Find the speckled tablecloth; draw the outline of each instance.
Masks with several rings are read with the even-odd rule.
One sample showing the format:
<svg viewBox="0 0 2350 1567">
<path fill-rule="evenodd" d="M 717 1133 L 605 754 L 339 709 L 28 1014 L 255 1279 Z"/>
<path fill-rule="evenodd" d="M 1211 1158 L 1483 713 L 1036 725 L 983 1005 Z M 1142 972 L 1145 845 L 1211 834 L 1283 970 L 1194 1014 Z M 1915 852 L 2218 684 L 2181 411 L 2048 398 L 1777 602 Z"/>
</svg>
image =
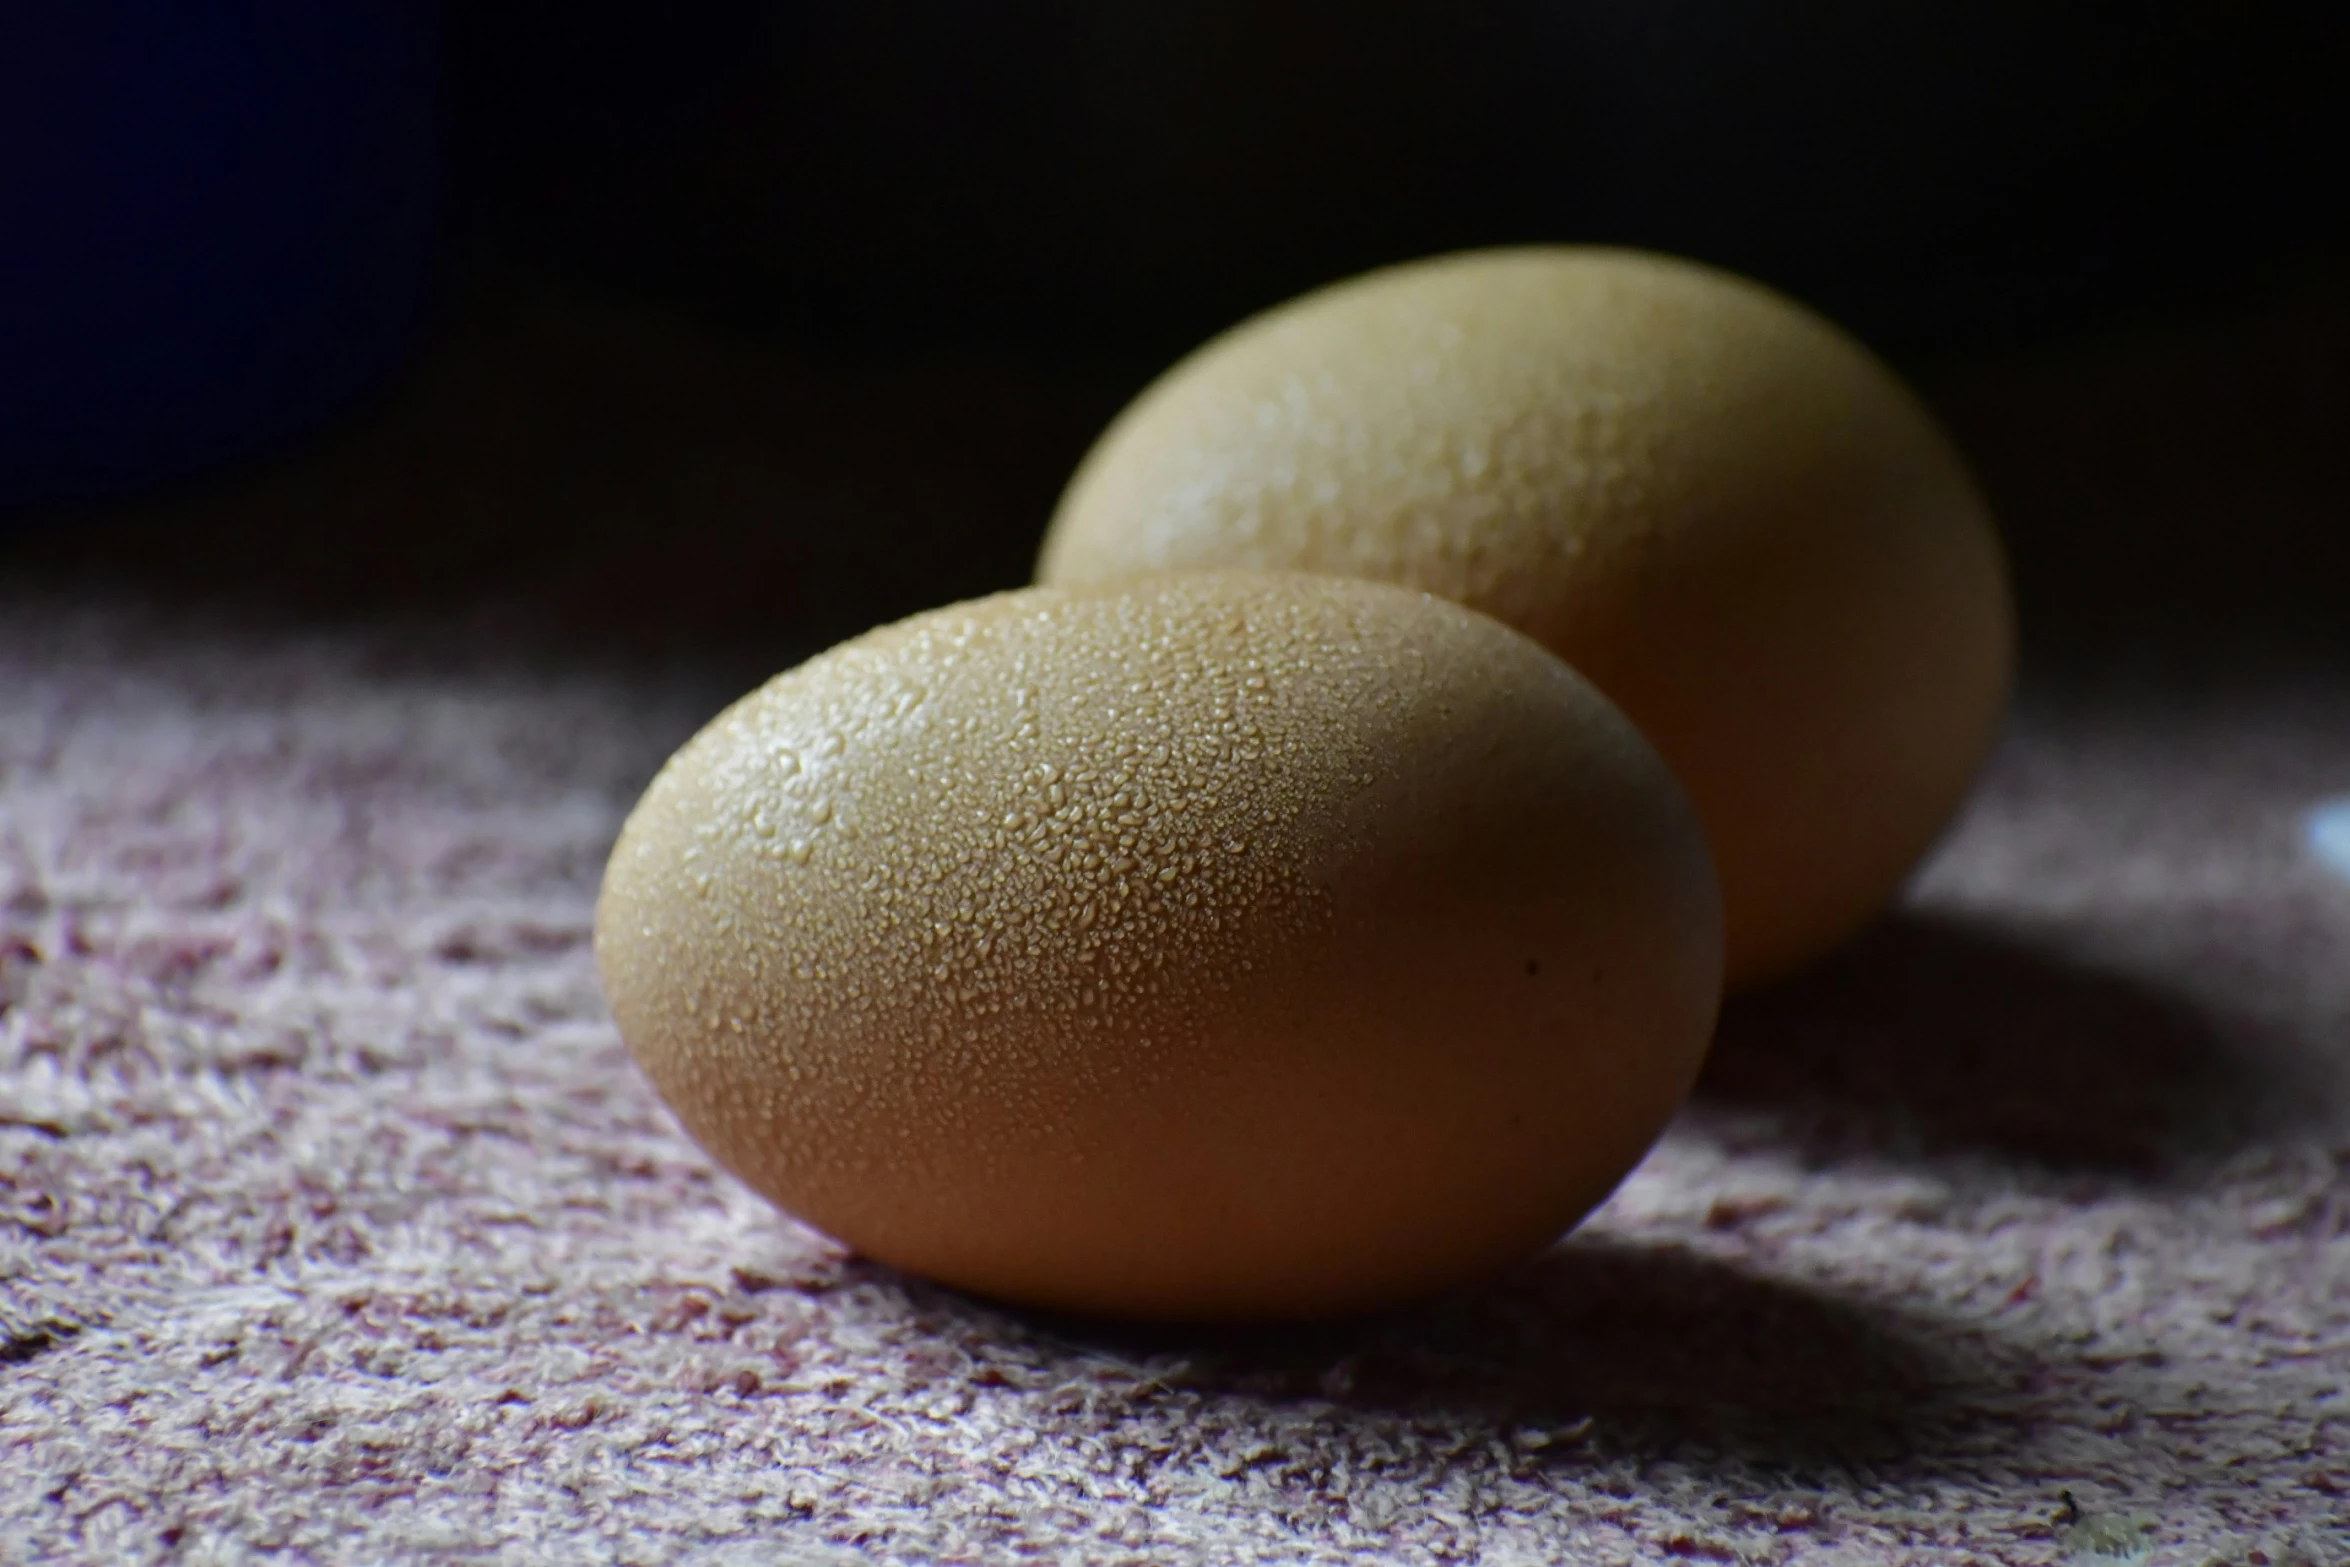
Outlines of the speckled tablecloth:
<svg viewBox="0 0 2350 1567">
<path fill-rule="evenodd" d="M 1700 1092 L 1647 1164 L 1576 1239 L 1492 1287 L 1377 1320 L 1261 1334 L 1123 1329 L 1004 1312 L 846 1258 L 714 1173 L 633 1072 L 597 994 L 586 936 L 601 860 L 622 813 L 664 752 L 750 679 L 855 621 L 995 573 L 1025 545 L 969 543 L 956 521 L 1034 505 L 1098 408 L 1060 417 L 989 381 L 833 382 L 672 331 L 525 316 L 426 369 L 417 390 L 316 465 L 160 514 L 19 539 L 0 570 L 0 1562 L 224 1562 L 2039 1563 L 2133 1551 L 2160 1564 L 2350 1562 L 2350 875 L 2328 868 L 2309 813 L 2350 789 L 2350 678 L 2323 651 L 2200 657 L 2163 629 L 2195 599 L 2192 560 L 2103 619 L 2085 612 L 2039 638 L 2025 695 L 1977 800 L 1896 916 L 1824 970 L 1734 1006 Z M 2147 506 L 2203 504 L 2163 476 L 2115 485 L 2155 415 L 2099 445 L 2061 419 L 2097 365 L 1954 383 L 1945 394 L 2019 528 L 2089 495 L 2095 519 L 2018 543 L 2036 625 Z M 2239 459 L 2270 517 L 2307 502 L 2328 459 Z M 683 515 L 716 513 L 791 541 L 716 571 Z M 932 464 L 890 462 L 891 429 L 957 430 Z M 554 519 L 517 544 L 474 526 L 520 507 Z M 809 519 L 875 518 L 874 540 L 814 543 Z M 2227 338 L 2168 352 L 2225 359 Z"/>
</svg>

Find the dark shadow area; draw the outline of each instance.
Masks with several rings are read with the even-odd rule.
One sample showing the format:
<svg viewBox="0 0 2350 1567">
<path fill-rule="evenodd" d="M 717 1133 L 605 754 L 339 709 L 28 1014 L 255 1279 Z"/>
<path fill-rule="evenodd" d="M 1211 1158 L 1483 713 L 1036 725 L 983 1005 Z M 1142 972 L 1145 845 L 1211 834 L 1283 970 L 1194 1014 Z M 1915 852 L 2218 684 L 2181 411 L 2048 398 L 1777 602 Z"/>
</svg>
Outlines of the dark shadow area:
<svg viewBox="0 0 2350 1567">
<path fill-rule="evenodd" d="M 2350 486 L 2350 275 L 2338 273 L 2329 284 L 2228 314 L 2178 318 L 2160 330 L 2105 337 L 2046 353 L 1985 360 L 1929 378 L 1924 387 L 1981 480 L 2011 553 L 2027 669 L 2161 651 L 2186 675 L 2220 652 L 2339 654 L 2350 647 L 2350 530 L 2339 525 Z"/>
<path fill-rule="evenodd" d="M 1784 1117 L 1805 1158 L 1823 1164 L 1854 1157 L 1982 1156 L 2048 1170 L 2158 1181 L 2193 1161 L 2237 1148 L 2277 1110 L 2282 1088 L 2227 1050 L 2211 1022 L 2189 1002 L 2132 977 L 2092 969 L 2007 936 L 1945 918 L 1910 913 L 1889 917 L 1820 967 L 1729 1003 L 1693 1101 L 1695 1110 L 1766 1110 Z"/>
<path fill-rule="evenodd" d="M 416 617 L 500 660 L 686 657 L 769 674 L 848 635 L 935 605 L 1025 583 L 1048 516 L 1071 469 L 1131 387 L 954 360 L 853 364 L 778 353 L 581 299 L 518 291 L 486 290 L 400 386 L 367 415 L 293 460 L 225 476 L 141 508 L 28 519 L 0 529 L 0 584 L 217 615 L 249 630 Z"/>
<path fill-rule="evenodd" d="M 1572 1240 L 1490 1284 L 1405 1309 L 1321 1323 L 1274 1327 L 1139 1325 L 1002 1307 L 852 1261 L 841 1282 L 896 1294 L 939 1334 L 984 1357 L 1029 1363 L 1030 1375 L 1129 1397 L 1186 1396 L 1218 1404 L 1292 1404 L 1332 1423 L 1401 1421 L 1437 1425 L 1469 1442 L 1504 1441 L 1522 1464 L 1577 1463 L 1619 1453 L 1808 1475 L 1929 1463 L 1968 1446 L 1997 1385 L 2019 1375 L 2002 1346 L 1877 1302 L 1854 1300 L 1675 1249 L 1586 1236 Z"/>
<path fill-rule="evenodd" d="M 1812 0 L 1758 9 L 1725 0 L 1358 4 L 1305 0 L 1131 8 L 1019 0 L 978 11 L 919 0 L 836 7 L 777 0 L 696 0 L 659 18 L 604 0 L 492 0 L 451 10 L 445 52 L 450 208 L 459 249 L 516 255 L 798 340 L 876 346 L 945 340 L 994 351 L 1163 356 L 1292 291 L 1378 263 L 1456 246 L 1539 239 L 1632 243 L 1704 256 L 1799 292 L 1899 354 L 1977 351 L 2239 290 L 2266 265 L 2339 244 L 2341 213 L 2308 193 L 2340 186 L 2342 112 L 2331 13 L 2282 1 L 2140 0 L 2086 9 L 1938 0 L 1891 10 Z"/>
</svg>

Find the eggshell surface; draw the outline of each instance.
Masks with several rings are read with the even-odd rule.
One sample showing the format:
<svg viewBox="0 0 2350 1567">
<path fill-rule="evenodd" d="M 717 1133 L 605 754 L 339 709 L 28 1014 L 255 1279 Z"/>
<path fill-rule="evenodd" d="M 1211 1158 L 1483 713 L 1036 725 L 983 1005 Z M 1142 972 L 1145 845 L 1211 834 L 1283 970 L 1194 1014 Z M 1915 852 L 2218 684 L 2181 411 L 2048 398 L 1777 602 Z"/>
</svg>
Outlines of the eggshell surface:
<svg viewBox="0 0 2350 1567">
<path fill-rule="evenodd" d="M 1166 373 L 1115 421 L 1079 468 L 1047 533 L 1038 579 L 1063 586 L 1141 571 L 1240 568 L 1327 572 L 1408 584 L 1471 605 L 1527 633 L 1575 665 L 1618 703 L 1674 767 L 1704 820 L 1722 879 L 1731 980 L 1762 979 L 1821 953 L 1881 907 L 1960 802 L 1995 730 L 2009 681 L 2014 631 L 2005 564 L 1986 509 L 1963 464 L 1925 409 L 1892 372 L 1828 322 L 1756 284 L 1687 262 L 1631 252 L 1558 247 L 1478 252 L 1388 269 L 1311 294 L 1233 329 Z"/>
<path fill-rule="evenodd" d="M 1575 1223 L 1640 1158 L 1692 1081 L 1713 1023 L 1721 971 L 1718 891 L 1695 815 L 1653 749 L 1589 683 L 1531 641 L 1454 603 L 1380 584 L 1296 575 L 1212 572 L 1069 590 L 1030 589 L 934 611 L 863 636 L 778 677 L 724 712 L 663 767 L 626 823 L 608 865 L 596 926 L 596 957 L 622 1036 L 693 1136 L 755 1190 L 869 1256 L 987 1295 L 1061 1308 L 1165 1318 L 1299 1316 L 1379 1304 L 1466 1279 L 1540 1247 Z"/>
</svg>

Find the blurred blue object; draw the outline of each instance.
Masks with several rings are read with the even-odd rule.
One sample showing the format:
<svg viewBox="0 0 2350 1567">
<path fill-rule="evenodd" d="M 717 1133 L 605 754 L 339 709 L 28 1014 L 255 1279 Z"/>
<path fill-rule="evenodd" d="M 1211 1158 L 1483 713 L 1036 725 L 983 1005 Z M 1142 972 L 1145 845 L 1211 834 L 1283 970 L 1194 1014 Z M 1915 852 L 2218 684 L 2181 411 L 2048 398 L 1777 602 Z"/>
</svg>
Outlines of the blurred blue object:
<svg viewBox="0 0 2350 1567">
<path fill-rule="evenodd" d="M 123 496 L 261 454 L 349 406 L 399 363 L 420 317 L 432 271 L 437 5 L 434 0 L 69 0 L 0 7 L 0 514 Z"/>
</svg>

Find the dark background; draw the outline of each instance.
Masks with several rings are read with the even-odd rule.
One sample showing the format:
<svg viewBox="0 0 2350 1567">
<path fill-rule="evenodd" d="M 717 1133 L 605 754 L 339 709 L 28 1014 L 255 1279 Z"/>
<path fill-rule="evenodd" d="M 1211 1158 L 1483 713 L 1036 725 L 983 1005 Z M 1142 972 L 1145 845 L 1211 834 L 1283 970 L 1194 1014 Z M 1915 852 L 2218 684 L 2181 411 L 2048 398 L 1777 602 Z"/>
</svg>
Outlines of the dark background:
<svg viewBox="0 0 2350 1567">
<path fill-rule="evenodd" d="M 1065 0 L 440 0 L 91 0 L 0 31 L 0 578 L 59 572 L 185 596 L 348 607 L 500 598 L 555 606 L 594 641 L 739 638 L 765 669 L 885 618 L 1023 581 L 1060 485 L 1104 421 L 1170 359 L 1252 311 L 1365 267 L 1456 247 L 1519 241 L 1615 242 L 1681 252 L 1763 278 L 1846 323 L 1916 378 L 1977 468 L 2014 556 L 2027 659 L 2138 650 L 2192 663 L 2224 644 L 2350 645 L 2350 57 L 2342 8 L 2296 0 L 2151 0 L 2063 7 L 1996 0 L 1499 0 L 1200 0 L 1081 5 Z"/>
<path fill-rule="evenodd" d="M 1148 5 L 1039 0 L 704 0 L 660 7 L 560 0 L 453 0 L 445 13 L 450 214 L 459 250 L 652 295 L 795 342 L 859 352 L 984 351 L 1042 358 L 1159 361 L 1251 310 L 1365 266 L 1454 247 L 1520 240 L 1610 241 L 1683 252 L 1756 275 L 1815 303 L 1902 360 L 1982 354 L 2126 321 L 2192 312 L 2299 275 L 2341 253 L 2350 175 L 2350 120 L 2340 8 L 2297 0 L 2164 0 L 2068 5 L 1990 1 L 1509 0 L 1474 5 L 1335 0 L 1168 0 Z"/>
</svg>

